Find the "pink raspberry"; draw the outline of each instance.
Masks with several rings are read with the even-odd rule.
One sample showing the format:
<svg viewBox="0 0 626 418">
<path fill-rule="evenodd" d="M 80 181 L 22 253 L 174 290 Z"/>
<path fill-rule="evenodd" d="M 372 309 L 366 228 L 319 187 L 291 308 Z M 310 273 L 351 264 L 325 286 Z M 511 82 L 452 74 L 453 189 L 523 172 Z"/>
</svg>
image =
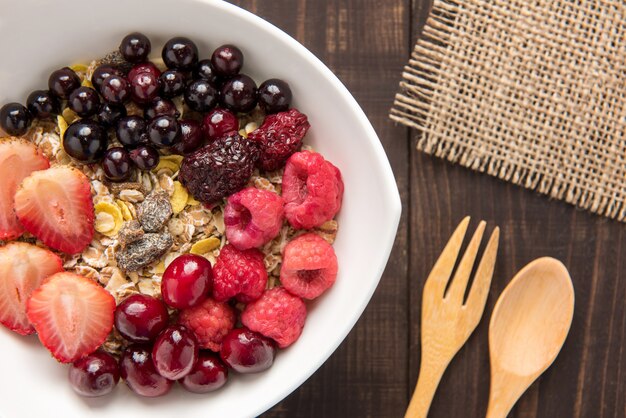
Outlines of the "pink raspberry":
<svg viewBox="0 0 626 418">
<path fill-rule="evenodd" d="M 244 250 L 261 246 L 273 239 L 279 232 L 282 225 L 284 213 L 284 201 L 280 196 L 272 192 L 249 187 L 234 194 L 229 197 L 224 212 L 224 221 L 226 229 L 226 236 L 231 244 L 240 250 Z"/>
<path fill-rule="evenodd" d="M 280 286 L 265 291 L 261 298 L 247 305 L 241 315 L 241 322 L 248 328 L 276 341 L 280 348 L 284 348 L 290 345 L 298 339 L 303 329 L 306 317 L 306 307 L 302 299 L 289 293 L 284 287 Z"/>
<path fill-rule="evenodd" d="M 258 144 L 260 151 L 260 156 L 257 165 L 260 169 L 267 171 L 272 171 L 282 167 L 290 156 L 300 148 L 303 138 L 310 127 L 307 117 L 296 109 L 290 109 L 290 110 L 269 115 L 265 119 L 262 125 L 257 129 L 249 134 L 248 138 Z"/>
<path fill-rule="evenodd" d="M 307 299 L 313 299 L 317 297 L 333 285 L 336 279 L 338 268 L 337 259 L 333 247 L 326 241 L 318 235 L 313 233 L 308 233 L 291 240 L 284 249 L 283 260 L 280 273 L 280 280 L 283 286 L 292 294 Z"/>
<path fill-rule="evenodd" d="M 344 187 L 340 171 L 334 165 L 327 161 L 318 153 L 306 151 L 293 154 L 287 162 L 282 179 L 282 193 L 285 203 L 285 215 L 291 226 L 297 229 L 310 229 L 321 225 L 325 222 L 332 219 L 340 209 L 341 205 Z"/>
<path fill-rule="evenodd" d="M 268 276 L 263 262 L 264 256 L 258 249 L 250 249 L 242 251 L 238 250 L 232 245 L 228 243 L 221 251 L 213 268 L 213 297 L 218 301 L 226 301 L 234 297 L 240 302 L 247 303 L 258 299 L 263 293 L 266 287 Z"/>
<path fill-rule="evenodd" d="M 236 317 L 234 309 L 226 303 L 218 302 L 210 298 L 208 298 L 199 305 L 181 311 L 179 317 L 179 323 L 185 326 L 193 332 L 200 346 L 215 352 L 219 352 L 223 338 L 228 332 L 234 328 Z"/>
</svg>

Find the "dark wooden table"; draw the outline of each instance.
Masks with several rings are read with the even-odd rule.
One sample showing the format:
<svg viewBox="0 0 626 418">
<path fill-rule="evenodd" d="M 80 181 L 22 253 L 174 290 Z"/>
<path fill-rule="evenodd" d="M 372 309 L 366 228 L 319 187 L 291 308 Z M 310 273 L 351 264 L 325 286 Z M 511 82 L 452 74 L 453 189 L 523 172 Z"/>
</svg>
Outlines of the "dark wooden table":
<svg viewBox="0 0 626 418">
<path fill-rule="evenodd" d="M 443 378 L 431 409 L 430 417 L 483 417 L 486 411 L 489 384 L 488 319 L 497 298 L 515 272 L 535 258 L 548 255 L 562 260 L 569 268 L 576 290 L 576 308 L 571 332 L 557 361 L 525 394 L 512 412 L 511 417 L 580 418 L 626 418 L 626 226 L 576 209 L 568 205 L 492 178 L 441 161 L 415 151 L 416 133 L 395 125 L 387 117 L 401 72 L 428 12 L 429 0 L 240 0 L 234 2 L 271 22 L 296 38 L 331 68 L 346 85 L 364 109 L 382 141 L 392 165 L 403 202 L 403 213 L 394 249 L 386 271 L 372 300 L 356 326 L 336 352 L 305 384 L 263 416 L 268 417 L 402 417 L 417 379 L 420 359 L 419 320 L 422 287 L 426 276 L 455 226 L 464 215 L 472 215 L 474 227 L 479 219 L 485 219 L 490 227 L 496 224 L 502 229 L 499 257 L 485 315 L 477 330 L 450 365 Z"/>
</svg>

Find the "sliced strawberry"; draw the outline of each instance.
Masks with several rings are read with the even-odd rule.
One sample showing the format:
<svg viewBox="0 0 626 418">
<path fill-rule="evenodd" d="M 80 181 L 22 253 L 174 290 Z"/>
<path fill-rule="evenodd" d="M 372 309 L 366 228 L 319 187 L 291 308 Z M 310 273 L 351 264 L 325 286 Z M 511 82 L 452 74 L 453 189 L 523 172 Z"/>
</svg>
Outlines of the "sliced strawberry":
<svg viewBox="0 0 626 418">
<path fill-rule="evenodd" d="M 13 201 L 15 193 L 22 180 L 36 170 L 43 170 L 49 167 L 49 162 L 38 149 L 35 145 L 30 143 L 25 140 L 16 138 L 11 138 L 0 142 L 0 240 L 10 240 L 19 237 L 24 231 L 24 230 L 13 210 Z"/>
<path fill-rule="evenodd" d="M 19 242 L 14 242 L 0 248 L 0 323 L 19 334 L 26 335 L 36 332 L 27 318 L 26 309 L 27 300 L 35 289 L 39 287 L 44 279 L 58 272 L 63 271 L 62 260 L 55 254 L 50 251 L 30 244 Z"/>
<path fill-rule="evenodd" d="M 40 340 L 56 359 L 64 363 L 70 363 L 96 350 L 104 341 L 112 329 L 116 304 L 114 298 L 104 289 L 95 282 L 84 277 L 69 272 L 61 272 L 49 277 L 32 295 L 27 304 L 27 315 L 38 334 Z"/>
<path fill-rule="evenodd" d="M 89 180 L 79 169 L 64 166 L 51 168 L 47 170 L 34 172 L 22 182 L 15 195 L 15 211 L 19 220 L 26 230 L 33 234 L 49 247 L 71 254 L 81 253 L 91 241 L 94 234 L 94 213 Z"/>
</svg>

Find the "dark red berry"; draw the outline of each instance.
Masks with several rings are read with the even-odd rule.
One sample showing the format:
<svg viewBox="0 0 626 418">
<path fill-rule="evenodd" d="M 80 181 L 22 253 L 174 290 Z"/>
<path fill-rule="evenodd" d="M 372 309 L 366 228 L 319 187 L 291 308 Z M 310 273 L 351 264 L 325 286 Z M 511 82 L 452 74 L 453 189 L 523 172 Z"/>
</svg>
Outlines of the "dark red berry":
<svg viewBox="0 0 626 418">
<path fill-rule="evenodd" d="M 159 78 L 149 72 L 144 72 L 135 75 L 133 78 L 129 78 L 131 89 L 131 97 L 134 102 L 140 104 L 148 103 L 155 99 L 159 92 L 160 86 Z"/>
<path fill-rule="evenodd" d="M 104 155 L 102 162 L 102 166 L 105 176 L 112 181 L 120 181 L 127 180 L 132 173 L 132 162 L 126 149 L 122 147 L 114 147 L 109 149 L 108 149 Z"/>
<path fill-rule="evenodd" d="M 186 88 L 184 98 L 187 105 L 193 110 L 200 112 L 205 112 L 214 107 L 217 102 L 218 94 L 217 90 L 206 80 L 202 79 L 193 82 Z"/>
<path fill-rule="evenodd" d="M 184 93 L 185 87 L 185 78 L 182 72 L 175 70 L 169 70 L 162 73 L 160 77 L 161 87 L 161 93 L 163 97 L 172 98 Z"/>
<path fill-rule="evenodd" d="M 143 136 L 146 131 L 146 123 L 144 119 L 135 115 L 131 115 L 119 119 L 116 126 L 116 134 L 120 143 L 126 147 L 133 148 L 139 145 L 143 142 Z"/>
<path fill-rule="evenodd" d="M 86 397 L 96 397 L 105 395 L 111 392 L 115 387 L 119 381 L 120 374 L 117 360 L 108 353 L 99 350 L 80 359 L 74 362 L 69 370 L 69 378 L 72 388 L 79 394 Z"/>
<path fill-rule="evenodd" d="M 149 120 L 154 118 L 158 116 L 162 116 L 164 115 L 173 117 L 178 118 L 180 114 L 174 103 L 168 99 L 164 99 L 158 98 L 144 108 L 144 117 Z"/>
<path fill-rule="evenodd" d="M 245 328 L 241 328 L 233 330 L 223 338 L 221 349 L 220 356 L 227 365 L 239 373 L 256 373 L 266 370 L 272 366 L 276 351 L 276 345 L 272 340 L 258 333 Z"/>
<path fill-rule="evenodd" d="M 100 90 L 102 95 L 105 100 L 114 103 L 123 103 L 130 99 L 130 85 L 126 79 L 117 75 L 111 75 L 104 79 Z"/>
<path fill-rule="evenodd" d="M 234 45 L 222 45 L 214 51 L 211 57 L 211 62 L 214 70 L 217 75 L 225 77 L 231 77 L 238 74 L 243 66 L 244 58 L 242 51 Z"/>
<path fill-rule="evenodd" d="M 162 72 L 156 67 L 156 65 L 151 62 L 143 62 L 138 64 L 134 65 L 128 73 L 128 81 L 135 77 L 139 74 L 146 73 L 151 73 L 154 77 L 159 78 Z"/>
<path fill-rule="evenodd" d="M 159 154 L 153 147 L 149 146 L 144 146 L 142 145 L 130 151 L 129 154 L 131 159 L 138 168 L 145 171 L 150 170 L 154 168 L 158 165 L 160 159 Z"/>
<path fill-rule="evenodd" d="M 149 122 L 146 128 L 146 133 L 151 144 L 159 148 L 170 147 L 176 144 L 180 139 L 180 125 L 175 117 L 162 115 L 164 116 L 157 116 Z"/>
<path fill-rule="evenodd" d="M 227 108 L 235 112 L 249 112 L 256 106 L 257 100 L 257 86 L 253 79 L 244 74 L 240 74 L 225 82 L 221 90 L 221 103 Z"/>
<path fill-rule="evenodd" d="M 155 367 L 161 375 L 171 380 L 178 380 L 188 375 L 195 365 L 198 359 L 199 348 L 196 339 L 191 331 L 182 325 L 178 324 L 167 327 L 159 336 L 154 343 L 152 355 Z"/>
<path fill-rule="evenodd" d="M 92 116 L 97 112 L 100 105 L 100 98 L 98 94 L 93 88 L 82 86 L 73 91 L 69 96 L 68 103 L 69 108 L 81 117 L 86 118 Z"/>
<path fill-rule="evenodd" d="M 127 112 L 125 106 L 121 104 L 116 104 L 107 102 L 103 102 L 100 106 L 96 114 L 96 118 L 100 124 L 107 128 L 115 126 L 120 119 L 126 116 Z"/>
<path fill-rule="evenodd" d="M 163 274 L 161 282 L 161 291 L 164 302 L 173 307 L 179 309 L 185 309 L 199 304 L 207 297 L 212 288 L 212 283 L 213 277 L 211 264 L 207 259 L 201 256 L 192 254 L 183 254 L 171 262 Z"/>
<path fill-rule="evenodd" d="M 212 85 L 216 86 L 219 82 L 218 77 L 214 70 L 210 60 L 206 59 L 198 62 L 194 70 L 194 77 L 198 79 L 203 79 L 209 81 Z"/>
<path fill-rule="evenodd" d="M 203 127 L 206 138 L 210 141 L 223 136 L 232 131 L 238 131 L 239 127 L 239 122 L 235 114 L 228 110 L 220 108 L 217 108 L 210 111 L 203 119 Z"/>
<path fill-rule="evenodd" d="M 138 32 L 134 32 L 124 37 L 120 44 L 119 50 L 123 58 L 127 61 L 133 63 L 144 61 L 146 60 L 151 50 L 151 43 L 147 36 Z"/>
<path fill-rule="evenodd" d="M 134 392 L 142 396 L 149 397 L 156 397 L 164 395 L 171 389 L 174 382 L 158 374 L 152 359 L 152 349 L 148 346 L 139 344 L 135 344 L 126 348 L 122 354 L 120 361 L 120 374 L 130 389 Z"/>
<path fill-rule="evenodd" d="M 115 313 L 115 327 L 123 337 L 132 342 L 149 342 L 154 340 L 167 325 L 169 317 L 167 309 L 163 302 L 151 296 L 142 294 L 133 294 L 122 301 L 117 307 Z"/>
<path fill-rule="evenodd" d="M 60 104 L 58 98 L 46 90 L 35 90 L 27 97 L 27 107 L 33 117 L 42 119 L 57 115 L 60 111 Z"/>
<path fill-rule="evenodd" d="M 103 82 L 108 76 L 112 75 L 123 76 L 123 72 L 118 68 L 112 65 L 108 64 L 102 64 L 95 69 L 91 77 L 91 81 L 95 88 L 100 92 Z"/>
<path fill-rule="evenodd" d="M 87 164 L 91 164 L 99 161 L 103 158 L 107 148 L 108 142 L 108 136 L 106 130 L 100 125 L 90 120 L 82 119 L 70 124 L 63 136 L 63 148 L 68 155 L 81 162 Z"/>
<path fill-rule="evenodd" d="M 286 111 L 290 106 L 292 99 L 292 93 L 288 83 L 279 79 L 269 79 L 262 83 L 258 90 L 258 96 L 259 104 L 264 111 L 268 114 Z"/>
<path fill-rule="evenodd" d="M 290 156 L 301 147 L 302 140 L 310 127 L 307 117 L 296 109 L 292 109 L 286 112 L 281 112 L 276 114 L 268 115 L 260 127 L 248 135 L 249 139 L 257 144 L 260 151 L 260 155 L 257 164 L 260 169 L 267 171 L 272 171 L 282 167 Z"/>
<path fill-rule="evenodd" d="M 181 131 L 180 141 L 171 149 L 178 154 L 188 154 L 198 149 L 202 145 L 204 138 L 201 125 L 198 121 L 190 119 L 179 120 Z"/>
<path fill-rule="evenodd" d="M 196 199 L 205 203 L 213 203 L 243 188 L 252 174 L 258 155 L 258 150 L 249 140 L 242 138 L 237 132 L 233 132 L 228 135 L 217 139 L 208 145 L 190 154 L 184 158 L 179 174 L 179 179 Z"/>
<path fill-rule="evenodd" d="M 26 107 L 18 103 L 8 103 L 0 108 L 0 128 L 10 135 L 20 136 L 26 133 L 32 121 L 32 118 L 31 114 Z"/>
<path fill-rule="evenodd" d="M 228 369 L 222 362 L 217 355 L 209 351 L 200 351 L 197 363 L 188 375 L 178 382 L 187 390 L 194 393 L 206 393 L 214 391 L 220 388 L 226 383 L 228 376 Z"/>
<path fill-rule="evenodd" d="M 164 46 L 162 52 L 162 58 L 168 68 L 187 70 L 191 70 L 198 60 L 198 49 L 194 42 L 185 37 L 176 37 L 169 40 Z"/>
<path fill-rule="evenodd" d="M 81 85 L 80 79 L 76 73 L 68 67 L 63 68 L 55 71 L 50 75 L 48 82 L 49 90 L 58 97 L 63 99 L 67 99 L 71 93 L 73 91 Z"/>
</svg>

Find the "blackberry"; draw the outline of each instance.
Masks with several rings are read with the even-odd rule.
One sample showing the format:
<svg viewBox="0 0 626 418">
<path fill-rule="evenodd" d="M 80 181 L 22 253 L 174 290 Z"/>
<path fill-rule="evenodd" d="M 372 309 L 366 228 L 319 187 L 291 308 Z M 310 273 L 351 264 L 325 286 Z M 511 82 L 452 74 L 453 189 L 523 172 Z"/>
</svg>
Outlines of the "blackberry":
<svg viewBox="0 0 626 418">
<path fill-rule="evenodd" d="M 301 147 L 302 141 L 308 130 L 310 125 L 306 116 L 295 109 L 266 116 L 263 124 L 249 135 L 250 140 L 256 143 L 260 151 L 260 156 L 258 162 L 258 167 L 263 170 L 268 171 L 272 171 L 283 167 L 288 158 Z"/>
<path fill-rule="evenodd" d="M 206 203 L 212 203 L 240 190 L 245 186 L 251 175 L 258 157 L 258 151 L 255 144 L 239 135 L 235 131 L 217 139 L 208 145 L 190 154 L 184 158 L 179 174 L 179 178 L 196 200 Z"/>
</svg>

